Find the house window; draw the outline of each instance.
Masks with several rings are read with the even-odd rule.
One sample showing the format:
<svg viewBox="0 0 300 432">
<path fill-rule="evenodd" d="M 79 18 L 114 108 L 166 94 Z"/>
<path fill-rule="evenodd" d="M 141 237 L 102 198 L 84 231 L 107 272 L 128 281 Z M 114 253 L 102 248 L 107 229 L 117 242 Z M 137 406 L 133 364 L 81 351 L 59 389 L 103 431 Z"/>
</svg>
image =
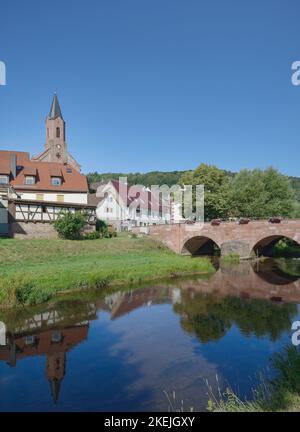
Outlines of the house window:
<svg viewBox="0 0 300 432">
<path fill-rule="evenodd" d="M 29 335 L 25 337 L 25 344 L 28 345 L 34 345 L 36 337 L 35 339 L 35 336 L 31 335 Z"/>
<path fill-rule="evenodd" d="M 25 176 L 25 184 L 28 185 L 34 185 L 35 183 L 35 176 Z"/>
<path fill-rule="evenodd" d="M 36 196 L 36 200 L 40 201 L 44 201 L 44 194 L 37 194 Z"/>
<path fill-rule="evenodd" d="M 9 177 L 6 175 L 0 175 L 0 184 L 8 184 L 9 182 Z"/>
<path fill-rule="evenodd" d="M 60 343 L 62 340 L 62 333 L 58 331 L 54 331 L 51 336 L 51 342 L 54 343 Z"/>
<path fill-rule="evenodd" d="M 62 182 L 60 177 L 52 177 L 51 180 L 52 185 L 55 186 L 60 186 Z"/>
<path fill-rule="evenodd" d="M 64 195 L 57 195 L 57 202 L 64 202 Z"/>
<path fill-rule="evenodd" d="M 59 138 L 60 138 L 60 129 L 58 126 L 56 129 L 56 137 Z"/>
</svg>

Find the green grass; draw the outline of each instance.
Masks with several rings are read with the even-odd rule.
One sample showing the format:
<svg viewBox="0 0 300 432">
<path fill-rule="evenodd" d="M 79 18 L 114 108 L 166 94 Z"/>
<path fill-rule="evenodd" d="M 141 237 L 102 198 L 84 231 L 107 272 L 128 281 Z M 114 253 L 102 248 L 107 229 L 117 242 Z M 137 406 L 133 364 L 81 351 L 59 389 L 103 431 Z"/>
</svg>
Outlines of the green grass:
<svg viewBox="0 0 300 432">
<path fill-rule="evenodd" d="M 262 378 L 259 386 L 253 390 L 253 396 L 251 401 L 242 401 L 231 389 L 227 389 L 225 393 L 218 399 L 214 395 L 209 399 L 208 410 L 216 412 L 278 412 L 282 411 L 287 412 L 300 412 L 300 350 L 291 345 L 286 347 L 281 353 L 273 355 L 272 360 L 272 365 L 275 370 L 275 378 L 267 380 Z"/>
<path fill-rule="evenodd" d="M 232 254 L 223 255 L 221 258 L 221 261 L 227 263 L 239 263 L 240 261 L 240 256 L 237 254 L 232 253 Z"/>
<path fill-rule="evenodd" d="M 58 293 L 64 291 L 106 287 L 110 285 L 128 284 L 149 281 L 162 278 L 212 272 L 215 271 L 208 259 L 193 260 L 188 257 L 181 257 L 168 250 L 160 243 L 148 238 L 129 238 L 125 235 L 110 239 L 77 241 L 59 240 L 24 240 L 4 239 L 0 240 L 0 306 L 11 306 L 19 304 L 31 305 L 41 303 L 48 300 Z"/>
</svg>

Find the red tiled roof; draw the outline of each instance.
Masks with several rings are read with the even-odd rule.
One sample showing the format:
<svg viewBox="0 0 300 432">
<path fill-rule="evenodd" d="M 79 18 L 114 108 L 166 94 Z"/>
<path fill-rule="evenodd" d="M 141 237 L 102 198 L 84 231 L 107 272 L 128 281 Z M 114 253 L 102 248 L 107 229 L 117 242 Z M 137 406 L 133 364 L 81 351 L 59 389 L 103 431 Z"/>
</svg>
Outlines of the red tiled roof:
<svg viewBox="0 0 300 432">
<path fill-rule="evenodd" d="M 157 197 L 149 191 L 145 191 L 141 194 L 138 190 L 132 195 L 127 197 L 129 190 L 128 185 L 124 184 L 121 186 L 119 181 L 115 180 L 110 180 L 101 184 L 104 186 L 109 183 L 111 183 L 124 203 L 128 202 L 127 203 L 127 207 L 135 201 L 139 202 L 139 206 L 141 209 L 150 210 L 159 209 L 160 213 L 162 210 L 162 202 L 161 197 Z M 98 197 L 98 203 L 102 201 L 104 197 Z M 168 204 L 165 203 L 164 207 L 167 208 Z M 94 197 L 94 203 L 96 200 Z M 97 197 L 97 192 L 96 195 Z"/>
<path fill-rule="evenodd" d="M 23 170 L 23 174 L 26 175 L 36 176 L 37 175 L 37 171 L 36 167 L 30 166 L 25 166 Z"/>
<path fill-rule="evenodd" d="M 49 171 L 50 171 L 50 176 L 53 177 L 62 177 L 62 172 L 60 167 L 51 167 Z"/>
<path fill-rule="evenodd" d="M 2 161 L 0 161 L 0 174 L 9 175 L 10 175 L 11 170 L 9 164 L 7 164 Z"/>
<path fill-rule="evenodd" d="M 66 164 L 45 162 L 30 161 L 29 153 L 9 151 L 0 151 L 0 166 L 5 169 L 10 173 L 12 169 L 11 162 L 13 156 L 16 156 L 16 167 L 21 168 L 16 171 L 16 177 L 9 182 L 15 189 L 22 190 L 58 191 L 73 192 L 88 192 L 88 187 L 86 177 L 70 165 Z M 31 172 L 36 172 L 36 183 L 33 185 L 25 185 L 25 174 Z M 57 172 L 63 179 L 62 184 L 58 186 L 53 186 L 51 182 L 51 176 L 56 176 Z M 30 176 L 35 174 L 26 174 Z"/>
</svg>

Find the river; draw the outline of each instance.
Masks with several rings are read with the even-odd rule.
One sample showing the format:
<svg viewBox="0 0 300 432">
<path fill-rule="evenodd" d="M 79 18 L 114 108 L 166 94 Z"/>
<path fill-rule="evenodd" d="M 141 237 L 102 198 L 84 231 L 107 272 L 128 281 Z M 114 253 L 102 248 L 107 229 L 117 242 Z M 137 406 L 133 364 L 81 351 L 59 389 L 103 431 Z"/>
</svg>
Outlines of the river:
<svg viewBox="0 0 300 432">
<path fill-rule="evenodd" d="M 104 293 L 79 294 L 34 307 L 0 312 L 2 327 L 0 334 L 0 411 L 143 411 L 188 410 L 205 411 L 211 392 L 217 396 L 229 386 L 242 398 L 251 398 L 252 391 L 259 381 L 261 371 L 266 376 L 272 376 L 270 357 L 291 342 L 293 320 L 300 320 L 300 260 L 269 259 L 262 263 L 221 264 L 215 274 L 209 277 L 167 281 L 159 284 L 120 290 L 109 289 Z"/>
</svg>

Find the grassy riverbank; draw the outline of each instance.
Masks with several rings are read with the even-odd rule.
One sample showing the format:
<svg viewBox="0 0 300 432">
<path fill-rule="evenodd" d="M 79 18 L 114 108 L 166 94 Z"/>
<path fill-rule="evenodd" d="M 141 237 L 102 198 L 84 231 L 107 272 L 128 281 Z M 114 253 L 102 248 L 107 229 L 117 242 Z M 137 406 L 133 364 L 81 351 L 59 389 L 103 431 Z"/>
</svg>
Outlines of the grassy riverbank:
<svg viewBox="0 0 300 432">
<path fill-rule="evenodd" d="M 300 350 L 293 346 L 288 346 L 281 353 L 273 355 L 272 360 L 272 365 L 276 372 L 275 377 L 271 380 L 264 380 L 253 392 L 253 397 L 251 401 L 242 401 L 232 390 L 228 389 L 225 393 L 223 399 L 219 400 L 212 395 L 209 405 L 209 410 L 216 412 L 275 412 L 279 411 L 290 412 L 300 412 Z"/>
<path fill-rule="evenodd" d="M 19 304 L 31 305 L 41 303 L 48 300 L 58 293 L 64 291 L 94 288 L 100 289 L 109 285 L 117 285 L 151 281 L 162 278 L 213 272 L 213 265 L 206 259 L 200 259 L 194 260 L 176 255 L 157 242 L 149 238 L 128 238 L 128 235 L 110 239 L 77 241 L 57 240 L 24 240 L 0 239 L 0 306 L 13 306 Z"/>
</svg>

